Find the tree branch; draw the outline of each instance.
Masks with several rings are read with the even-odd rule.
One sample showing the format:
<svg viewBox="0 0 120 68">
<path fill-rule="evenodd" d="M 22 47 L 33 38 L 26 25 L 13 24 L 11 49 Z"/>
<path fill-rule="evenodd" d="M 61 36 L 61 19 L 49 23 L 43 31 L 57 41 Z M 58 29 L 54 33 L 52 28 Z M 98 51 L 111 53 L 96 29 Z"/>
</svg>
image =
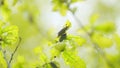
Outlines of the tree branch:
<svg viewBox="0 0 120 68">
<path fill-rule="evenodd" d="M 11 63 L 15 54 L 19 47 L 22 39 L 20 38 L 22 37 L 19 37 L 19 41 L 15 49 L 11 55 L 10 60 L 8 61 L 8 65 L 9 67 Z"/>
</svg>

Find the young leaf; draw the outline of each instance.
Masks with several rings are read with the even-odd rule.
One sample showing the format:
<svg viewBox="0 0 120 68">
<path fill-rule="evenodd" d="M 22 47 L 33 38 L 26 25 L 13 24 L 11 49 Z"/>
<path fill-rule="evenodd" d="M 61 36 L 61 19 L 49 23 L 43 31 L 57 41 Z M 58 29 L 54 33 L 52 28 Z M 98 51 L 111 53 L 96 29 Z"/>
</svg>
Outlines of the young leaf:
<svg viewBox="0 0 120 68">
<path fill-rule="evenodd" d="M 110 47 L 113 43 L 112 39 L 104 36 L 101 34 L 93 34 L 92 37 L 93 42 L 97 44 L 102 48 L 106 48 Z"/>
<path fill-rule="evenodd" d="M 67 5 L 63 4 L 62 4 L 60 8 L 60 11 L 61 15 L 65 16 L 67 13 L 67 9 L 68 11 Z"/>
<path fill-rule="evenodd" d="M 62 52 L 65 50 L 66 46 L 66 44 L 64 40 L 63 42 L 59 42 L 55 44 L 53 48 L 51 50 L 51 54 L 53 58 L 59 56 L 61 53 Z"/>
<path fill-rule="evenodd" d="M 73 52 L 68 51 L 64 51 L 62 54 L 62 56 L 66 64 L 70 65 L 71 68 L 86 68 L 86 66 L 84 62 L 83 63 L 83 59 L 82 61 L 79 56 L 78 56 Z"/>
<path fill-rule="evenodd" d="M 12 68 L 25 68 L 26 61 L 24 56 L 19 55 L 17 58 L 17 62 L 15 64 L 14 63 Z"/>
<path fill-rule="evenodd" d="M 95 25 L 95 30 L 107 33 L 112 32 L 115 30 L 115 24 L 112 22 L 105 22 L 105 23 L 97 25 L 96 27 Z"/>
<path fill-rule="evenodd" d="M 47 61 L 48 63 L 48 58 L 47 57 L 43 51 L 44 50 L 40 47 L 36 47 L 34 50 L 35 53 L 39 56 L 39 60 L 41 63 L 40 64 L 42 65 L 46 63 Z"/>
<path fill-rule="evenodd" d="M 61 15 L 65 16 L 67 12 L 68 8 L 67 4 L 68 0 L 52 0 L 53 4 L 54 4 L 53 9 L 53 11 L 59 11 Z"/>
<path fill-rule="evenodd" d="M 80 2 L 85 0 L 71 0 L 71 3 Z"/>
<path fill-rule="evenodd" d="M 120 36 L 118 34 L 114 34 L 114 39 L 117 46 L 117 49 L 120 49 Z"/>
<path fill-rule="evenodd" d="M 86 39 L 83 38 L 79 36 L 68 35 L 67 39 L 71 42 L 72 42 L 72 41 L 78 45 L 82 46 L 82 45 L 86 43 Z"/>
<path fill-rule="evenodd" d="M 16 26 L 4 24 L 4 26 L 3 24 L 1 28 L 0 26 L 0 34 L 1 42 L 0 42 L 2 46 L 11 45 L 12 45 L 17 42 L 18 38 L 18 27 Z"/>
<path fill-rule="evenodd" d="M 91 15 L 90 19 L 90 23 L 93 25 L 97 20 L 99 18 L 99 14 L 95 13 L 96 14 Z"/>
</svg>

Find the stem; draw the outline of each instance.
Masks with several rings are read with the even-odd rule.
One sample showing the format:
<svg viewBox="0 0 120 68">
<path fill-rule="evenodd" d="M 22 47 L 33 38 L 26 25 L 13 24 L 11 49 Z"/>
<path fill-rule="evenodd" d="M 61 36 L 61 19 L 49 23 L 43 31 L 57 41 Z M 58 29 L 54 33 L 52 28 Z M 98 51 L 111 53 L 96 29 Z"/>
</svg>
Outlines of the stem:
<svg viewBox="0 0 120 68">
<path fill-rule="evenodd" d="M 19 37 L 19 41 L 18 44 L 15 49 L 11 55 L 10 59 L 8 63 L 8 65 L 9 67 L 11 63 L 15 54 L 19 47 L 21 42 L 21 37 Z"/>
<path fill-rule="evenodd" d="M 77 21 L 80 27 L 83 28 L 83 29 L 86 33 L 88 37 L 88 38 L 93 46 L 97 51 L 104 59 L 111 68 L 115 68 L 114 67 L 110 61 L 109 61 L 105 55 L 104 51 L 96 44 L 92 41 L 91 36 L 91 34 L 87 32 L 87 31 L 81 22 L 75 15 L 71 10 L 70 8 L 69 10 L 72 14 L 73 18 Z"/>
</svg>

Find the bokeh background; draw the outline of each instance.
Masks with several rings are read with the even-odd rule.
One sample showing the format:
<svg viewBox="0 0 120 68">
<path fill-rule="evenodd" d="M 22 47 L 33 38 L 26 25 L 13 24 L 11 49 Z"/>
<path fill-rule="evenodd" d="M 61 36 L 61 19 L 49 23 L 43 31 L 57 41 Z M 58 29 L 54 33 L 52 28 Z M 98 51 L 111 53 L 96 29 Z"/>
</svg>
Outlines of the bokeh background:
<svg viewBox="0 0 120 68">
<path fill-rule="evenodd" d="M 49 49 L 50 49 L 49 46 L 50 43 L 55 40 L 59 31 L 63 26 L 65 24 L 66 20 L 70 20 L 72 24 L 72 26 L 68 31 L 69 34 L 76 35 L 80 35 L 80 31 L 81 27 L 73 17 L 69 11 L 68 11 L 66 16 L 62 16 L 59 12 L 55 12 L 52 10 L 53 6 L 53 4 L 51 0 L 4 0 L 4 5 L 3 7 L 1 2 L 0 4 L 0 20 L 4 22 L 8 22 L 12 24 L 13 25 L 17 25 L 19 29 L 19 34 L 22 39 L 21 45 L 20 46 L 17 52 L 14 57 L 12 64 L 13 68 L 35 68 L 38 64 L 39 66 L 39 56 L 34 53 L 34 49 L 37 47 L 41 47 L 48 57 L 50 56 Z M 109 34 L 103 33 L 105 36 L 109 36 L 110 38 L 114 35 L 117 34 L 118 38 L 120 37 L 120 13 L 119 15 L 120 9 L 120 0 L 86 0 L 84 1 L 78 2 L 74 4 L 70 5 L 73 7 L 77 7 L 77 11 L 75 12 L 75 16 L 81 21 L 82 25 L 86 26 L 87 24 L 88 26 L 91 21 L 91 17 L 94 15 L 99 16 L 96 22 L 97 24 L 98 25 L 105 22 L 110 22 L 114 23 L 115 27 L 115 28 L 112 33 L 111 31 Z M 111 68 L 113 67 L 108 66 L 106 62 L 96 51 L 92 46 L 89 46 L 89 44 L 87 44 L 84 46 L 79 47 L 78 53 L 81 58 L 82 59 L 83 59 L 86 64 L 86 67 L 89 68 Z M 116 46 L 115 42 L 114 44 L 113 44 L 109 47 L 103 49 L 103 50 L 107 56 L 110 61 L 110 63 L 114 65 L 115 66 L 114 68 L 119 68 L 120 58 L 120 45 Z M 69 65 L 66 65 L 63 60 L 64 59 L 57 59 L 60 63 L 60 68 L 70 68 Z M 7 47 L 8 51 L 7 50 L 8 58 L 9 58 L 11 53 L 12 53 L 16 45 L 12 45 L 14 46 L 9 46 Z M 85 37 L 87 36 L 83 35 L 81 35 Z M 118 40 L 118 44 L 119 42 L 120 40 Z M 112 40 L 114 40 L 113 37 Z M 1 1 L 2 3 L 2 0 L 0 0 Z"/>
</svg>

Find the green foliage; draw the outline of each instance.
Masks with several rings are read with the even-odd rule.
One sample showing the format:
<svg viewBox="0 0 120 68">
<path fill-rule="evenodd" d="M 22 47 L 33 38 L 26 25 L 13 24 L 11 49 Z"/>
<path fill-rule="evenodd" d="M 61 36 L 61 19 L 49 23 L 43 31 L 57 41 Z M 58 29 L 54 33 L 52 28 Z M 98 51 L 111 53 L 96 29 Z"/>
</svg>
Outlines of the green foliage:
<svg viewBox="0 0 120 68">
<path fill-rule="evenodd" d="M 17 4 L 16 3 L 19 1 L 17 0 L 13 0 L 13 6 Z"/>
<path fill-rule="evenodd" d="M 2 46 L 12 45 L 17 42 L 18 38 L 18 27 L 16 26 L 11 25 L 8 23 L 4 23 L 0 22 L 0 40 L 1 38 L 0 43 Z"/>
<path fill-rule="evenodd" d="M 17 62 L 13 65 L 13 68 L 25 68 L 26 61 L 24 56 L 20 56 L 20 54 L 17 58 Z"/>
<path fill-rule="evenodd" d="M 70 65 L 71 68 L 86 68 L 86 66 L 83 60 L 78 57 L 80 56 L 77 56 L 77 54 L 76 50 L 79 45 L 81 46 L 82 45 L 86 42 L 85 39 L 78 36 L 68 35 L 67 40 L 62 41 L 64 42 L 59 42 L 55 44 L 54 45 L 51 50 L 51 52 L 52 58 L 59 57 L 61 57 L 61 54 L 66 64 Z"/>
<path fill-rule="evenodd" d="M 79 36 L 68 35 L 67 39 L 73 43 L 77 44 L 75 45 L 80 45 L 81 46 L 85 44 L 86 43 L 86 39 Z"/>
<path fill-rule="evenodd" d="M 40 68 L 59 68 L 60 67 L 58 62 L 54 61 L 50 61 L 52 60 L 48 58 L 47 55 L 46 56 L 41 47 L 37 47 L 34 49 L 34 53 L 35 52 L 38 57 L 39 55 L 39 61 L 37 62 L 39 62 L 37 66 L 35 67 Z"/>
<path fill-rule="evenodd" d="M 57 57 L 59 57 L 62 51 L 63 53 L 64 49 L 65 51 L 66 45 L 65 41 L 64 41 L 60 43 L 59 42 L 54 45 L 54 47 L 52 47 L 51 52 L 52 58 Z"/>
<path fill-rule="evenodd" d="M 90 19 L 90 23 L 84 26 L 84 28 L 79 29 L 79 33 L 82 34 L 83 34 L 87 33 L 90 37 L 91 41 L 96 45 L 97 45 L 101 48 L 108 48 L 112 46 L 114 42 L 113 39 L 113 34 L 111 33 L 115 32 L 115 30 L 116 28 L 114 23 L 112 22 L 107 21 L 102 23 L 98 23 L 97 21 L 98 21 L 99 14 L 93 14 Z"/>
<path fill-rule="evenodd" d="M 105 35 L 99 34 L 95 33 L 97 34 L 93 34 L 92 37 L 93 42 L 98 45 L 102 48 L 106 48 L 112 46 L 113 44 L 113 43 L 112 39 L 104 36 Z"/>
<path fill-rule="evenodd" d="M 116 34 L 114 34 L 114 39 L 118 50 L 120 51 L 120 35 Z"/>
<path fill-rule="evenodd" d="M 38 20 L 37 16 L 39 16 L 39 9 L 38 5 L 41 6 L 41 3 L 40 5 L 36 3 L 39 0 L 0 0 L 0 16 L 1 14 L 0 21 L 0 68 L 7 68 L 8 65 L 6 60 L 8 60 L 12 54 L 11 52 L 14 51 L 15 46 L 11 46 L 9 45 L 14 45 L 18 40 L 18 27 L 20 28 L 20 37 L 22 37 L 22 41 L 21 45 L 22 45 L 20 49 L 16 55 L 19 55 L 13 57 L 12 60 L 15 60 L 9 65 L 13 68 L 61 68 L 65 65 L 71 68 L 98 68 L 96 67 L 103 68 L 118 68 L 120 67 L 119 62 L 120 64 L 120 41 L 120 36 L 116 31 L 116 22 L 115 22 L 110 19 L 111 20 L 105 20 L 103 23 L 102 18 L 101 19 L 102 14 L 100 14 L 105 11 L 105 13 L 103 13 L 103 17 L 104 16 L 110 13 L 114 14 L 113 11 L 115 9 L 109 7 L 102 4 L 101 3 L 100 9 L 105 9 L 98 12 L 96 12 L 91 15 L 89 19 L 89 23 L 85 25 L 82 25 L 82 23 L 78 21 L 76 22 L 81 23 L 81 28 L 79 28 L 79 32 L 74 35 L 72 35 L 67 32 L 68 30 L 71 26 L 71 22 L 67 19 L 66 23 L 63 28 L 59 31 L 57 29 L 58 35 L 54 31 L 50 31 L 50 33 L 46 31 L 44 31 L 48 29 L 47 27 L 42 25 L 40 20 Z M 73 15 L 72 15 L 74 18 L 74 13 L 76 12 L 77 8 L 78 7 L 74 4 L 84 0 L 52 0 L 53 6 L 53 11 L 58 11 L 63 16 L 65 16 L 69 10 Z M 55 39 L 56 34 L 57 35 L 57 39 L 55 41 Z M 42 6 L 44 7 L 46 10 L 46 6 Z M 2 21 L 7 22 L 6 23 L 2 23 L 4 22 Z M 92 45 L 96 47 L 94 47 L 90 46 Z M 43 1 L 45 0 L 41 0 L 39 1 Z M 16 25 L 18 25 L 17 26 L 13 26 Z M 13 25 L 10 24 L 15 24 Z"/>
<path fill-rule="evenodd" d="M 78 57 L 74 51 L 70 52 L 72 51 L 64 51 L 62 54 L 62 56 L 66 64 L 70 65 L 70 68 L 86 68 L 86 66 L 84 62 L 83 63 L 83 59 L 82 61 L 79 56 Z"/>
<path fill-rule="evenodd" d="M 71 0 L 71 3 L 80 2 L 85 0 Z"/>
<path fill-rule="evenodd" d="M 39 56 L 41 56 L 39 58 L 41 65 L 43 65 L 48 62 L 47 56 L 44 54 L 42 48 L 38 47 L 37 46 L 34 50 L 35 53 Z"/>
<path fill-rule="evenodd" d="M 90 20 L 90 22 L 93 26 L 94 22 L 95 24 L 98 18 L 99 18 L 99 14 L 97 13 L 93 13 L 95 14 L 91 15 Z"/>
<path fill-rule="evenodd" d="M 61 15 L 65 16 L 67 12 L 68 8 L 67 4 L 67 0 L 55 0 L 51 1 L 54 3 L 53 11 L 60 11 Z"/>
<path fill-rule="evenodd" d="M 54 4 L 53 7 L 53 11 L 59 11 L 61 15 L 65 16 L 66 15 L 68 10 L 71 10 L 70 8 L 70 4 L 81 1 L 83 0 L 52 0 L 53 4 Z M 72 10 L 74 12 L 76 10 Z"/>
<path fill-rule="evenodd" d="M 40 58 L 42 61 L 42 58 L 44 62 L 41 61 L 42 64 L 39 66 L 45 66 L 45 68 L 50 68 L 51 64 L 50 66 L 50 61 L 55 59 L 56 58 L 60 57 L 59 58 L 61 57 L 62 54 L 62 56 L 65 61 L 65 63 L 69 64 L 71 68 L 74 68 L 72 67 L 76 68 L 83 67 L 81 68 L 86 68 L 86 66 L 83 60 L 80 59 L 78 55 L 77 57 L 77 52 L 76 51 L 78 46 L 81 46 L 86 43 L 86 40 L 84 38 L 77 36 L 72 35 L 68 35 L 66 32 L 66 30 L 71 26 L 71 23 L 68 21 L 67 21 L 63 29 L 59 32 L 58 33 L 58 38 L 56 39 L 60 39 L 59 36 L 60 38 L 63 34 L 67 34 L 66 38 L 67 39 L 62 40 L 64 41 L 59 41 L 56 43 L 52 43 L 50 47 L 51 49 L 50 50 L 51 54 L 51 58 L 50 59 L 43 53 L 42 48 L 35 48 L 35 53 L 40 54 Z M 59 68 L 59 64 L 58 62 L 58 66 Z M 64 28 L 68 28 L 66 29 Z"/>
<path fill-rule="evenodd" d="M 1 10 L 0 11 L 2 12 L 2 16 L 4 20 L 8 21 L 8 19 L 10 15 L 11 11 L 10 10 L 7 6 L 4 6 L 0 8 Z"/>
<path fill-rule="evenodd" d="M 102 24 L 100 24 L 95 26 L 95 30 L 107 33 L 115 31 L 115 24 L 112 22 L 106 22 Z"/>
</svg>

